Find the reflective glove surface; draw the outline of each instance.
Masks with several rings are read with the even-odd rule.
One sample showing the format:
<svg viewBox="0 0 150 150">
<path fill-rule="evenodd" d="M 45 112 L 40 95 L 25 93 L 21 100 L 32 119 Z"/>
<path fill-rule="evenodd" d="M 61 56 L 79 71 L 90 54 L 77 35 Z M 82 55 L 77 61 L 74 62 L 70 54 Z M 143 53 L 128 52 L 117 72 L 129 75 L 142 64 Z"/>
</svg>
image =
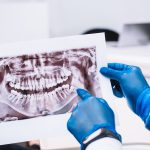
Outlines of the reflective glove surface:
<svg viewBox="0 0 150 150">
<path fill-rule="evenodd" d="M 115 92 L 113 93 L 119 93 L 120 95 L 120 96 L 117 97 L 121 97 L 121 96 L 121 94 L 126 97 L 129 105 L 132 110 L 137 114 L 138 109 L 140 109 L 141 108 L 136 108 L 137 106 L 137 102 L 138 98 L 142 92 L 148 88 L 149 88 L 149 86 L 144 77 L 139 67 L 126 65 L 125 64 L 115 63 L 110 63 L 109 62 L 108 67 L 102 67 L 100 70 L 101 73 L 105 76 L 115 81 L 116 81 L 116 85 L 114 85 L 113 89 Z M 116 96 L 118 95 L 116 94 L 115 94 Z M 121 88 L 118 88 L 119 87 Z"/>
<path fill-rule="evenodd" d="M 82 89 L 78 89 L 77 92 L 81 99 L 81 100 L 73 111 L 71 116 L 69 120 L 68 119 L 67 127 L 70 132 L 71 132 L 81 145 L 82 145 L 84 140 L 86 140 L 86 138 L 97 130 L 103 128 L 107 129 L 111 131 L 117 136 L 121 139 L 120 135 L 117 133 L 115 129 L 114 114 L 113 112 L 105 100 L 92 96 L 91 94 L 86 91 Z"/>
</svg>

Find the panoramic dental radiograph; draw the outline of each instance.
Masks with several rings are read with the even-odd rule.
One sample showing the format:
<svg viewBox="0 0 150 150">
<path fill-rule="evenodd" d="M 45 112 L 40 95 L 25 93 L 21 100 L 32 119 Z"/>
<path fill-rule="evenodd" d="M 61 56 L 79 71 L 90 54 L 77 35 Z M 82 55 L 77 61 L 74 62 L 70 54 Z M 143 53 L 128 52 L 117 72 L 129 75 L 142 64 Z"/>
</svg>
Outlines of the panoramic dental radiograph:
<svg viewBox="0 0 150 150">
<path fill-rule="evenodd" d="M 89 48 L 82 48 L 56 51 L 52 52 L 48 52 L 37 54 L 16 56 L 6 57 L 0 58 L 0 121 L 4 121 L 17 120 L 35 117 L 40 116 L 60 114 L 70 112 L 76 105 L 79 99 L 76 93 L 76 88 L 82 88 L 86 89 L 96 96 L 101 96 L 101 92 L 97 75 L 96 56 L 96 49 L 94 46 Z"/>
</svg>

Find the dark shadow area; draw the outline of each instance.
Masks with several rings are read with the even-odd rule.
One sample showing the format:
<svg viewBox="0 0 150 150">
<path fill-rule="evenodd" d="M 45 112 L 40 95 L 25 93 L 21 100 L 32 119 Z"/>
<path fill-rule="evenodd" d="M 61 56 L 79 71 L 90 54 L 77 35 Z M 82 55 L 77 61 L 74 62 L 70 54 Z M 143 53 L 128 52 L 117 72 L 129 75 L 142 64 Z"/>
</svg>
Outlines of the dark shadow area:
<svg viewBox="0 0 150 150">
<path fill-rule="evenodd" d="M 90 29 L 82 33 L 83 34 L 89 34 L 100 33 L 104 32 L 105 34 L 106 41 L 118 41 L 119 37 L 119 34 L 115 31 L 108 29 L 94 28 L 92 29 Z"/>
<path fill-rule="evenodd" d="M 10 144 L 6 145 L 2 145 L 0 146 L 0 150 L 40 150 L 40 149 L 39 145 L 33 145 L 30 147 L 26 147 L 21 145 L 15 144 Z"/>
</svg>

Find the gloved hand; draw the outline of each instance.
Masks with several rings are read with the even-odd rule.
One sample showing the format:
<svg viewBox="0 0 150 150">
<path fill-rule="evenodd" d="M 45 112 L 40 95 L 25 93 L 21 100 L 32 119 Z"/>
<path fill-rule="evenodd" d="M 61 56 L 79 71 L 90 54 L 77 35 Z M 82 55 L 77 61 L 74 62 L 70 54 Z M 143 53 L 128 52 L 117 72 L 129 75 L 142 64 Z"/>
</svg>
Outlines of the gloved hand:
<svg viewBox="0 0 150 150">
<path fill-rule="evenodd" d="M 74 109 L 70 118 L 68 121 L 67 126 L 68 130 L 71 132 L 81 145 L 83 145 L 84 139 L 85 141 L 87 137 L 99 129 L 103 128 L 108 129 L 108 130 L 113 132 L 116 137 L 121 140 L 121 136 L 117 133 L 115 129 L 114 114 L 110 107 L 109 106 L 106 101 L 100 98 L 96 98 L 86 91 L 82 89 L 78 89 L 77 92 L 81 99 L 75 109 Z"/>
<path fill-rule="evenodd" d="M 101 73 L 105 76 L 109 78 L 114 80 L 116 85 L 113 84 L 114 87 L 113 88 L 114 92 L 117 97 L 122 97 L 122 95 L 126 97 L 129 105 L 132 110 L 137 114 L 137 111 L 141 108 L 137 108 L 137 101 L 141 93 L 146 90 L 149 86 L 144 77 L 142 73 L 142 72 L 139 67 L 126 65 L 127 64 L 114 63 L 110 63 L 109 62 L 108 67 L 102 67 L 100 70 Z"/>
</svg>

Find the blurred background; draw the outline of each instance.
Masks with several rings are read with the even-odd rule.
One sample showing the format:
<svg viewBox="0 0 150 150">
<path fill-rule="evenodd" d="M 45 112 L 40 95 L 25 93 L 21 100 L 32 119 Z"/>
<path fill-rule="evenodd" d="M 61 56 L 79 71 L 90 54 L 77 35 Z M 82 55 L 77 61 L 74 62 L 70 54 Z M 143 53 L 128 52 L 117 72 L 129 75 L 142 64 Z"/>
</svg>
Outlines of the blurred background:
<svg viewBox="0 0 150 150">
<path fill-rule="evenodd" d="M 91 33 L 104 32 L 106 33 L 107 47 L 107 61 L 112 62 L 120 62 L 140 66 L 148 82 L 150 83 L 150 19 L 150 0 L 0 0 L 0 44 L 22 41 L 26 41 L 49 38 L 73 35 Z M 124 101 L 116 100 L 116 109 L 118 112 L 118 116 L 120 125 L 118 129 L 123 137 L 124 149 L 129 150 L 146 150 L 150 149 L 150 133 L 147 132 L 141 120 L 131 112 Z M 41 149 L 47 149 L 68 150 L 79 149 L 79 145 L 72 140 L 68 142 L 63 141 L 62 138 L 58 139 L 51 138 L 49 139 L 41 140 Z"/>
<path fill-rule="evenodd" d="M 106 0 L 65 0 L 7 0 L 0 0 L 0 43 L 8 42 L 12 42 L 37 39 L 52 37 L 72 35 L 76 34 L 80 34 L 88 30 L 95 28 L 105 28 L 113 30 L 120 33 L 124 24 L 129 23 L 137 23 L 150 22 L 150 10 L 149 8 L 150 4 L 150 0 Z"/>
</svg>

